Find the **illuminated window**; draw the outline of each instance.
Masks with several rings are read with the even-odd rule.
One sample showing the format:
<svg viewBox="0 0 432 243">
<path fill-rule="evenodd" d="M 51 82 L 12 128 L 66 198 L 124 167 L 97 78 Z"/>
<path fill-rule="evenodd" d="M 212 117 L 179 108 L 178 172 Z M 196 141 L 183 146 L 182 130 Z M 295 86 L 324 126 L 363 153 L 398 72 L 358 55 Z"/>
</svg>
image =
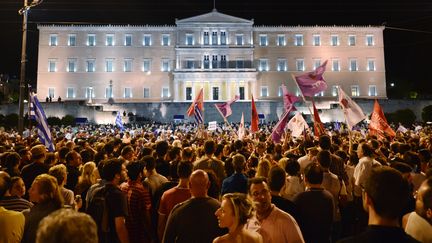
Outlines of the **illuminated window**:
<svg viewBox="0 0 432 243">
<path fill-rule="evenodd" d="M 303 39 L 303 35 L 301 34 L 296 34 L 295 37 L 294 45 L 297 46 L 303 46 L 304 42 Z"/>
<path fill-rule="evenodd" d="M 115 43 L 114 34 L 107 34 L 106 37 L 106 46 L 114 46 Z"/>
<path fill-rule="evenodd" d="M 57 46 L 58 44 L 58 38 L 57 34 L 50 34 L 49 39 L 49 46 Z"/>
</svg>

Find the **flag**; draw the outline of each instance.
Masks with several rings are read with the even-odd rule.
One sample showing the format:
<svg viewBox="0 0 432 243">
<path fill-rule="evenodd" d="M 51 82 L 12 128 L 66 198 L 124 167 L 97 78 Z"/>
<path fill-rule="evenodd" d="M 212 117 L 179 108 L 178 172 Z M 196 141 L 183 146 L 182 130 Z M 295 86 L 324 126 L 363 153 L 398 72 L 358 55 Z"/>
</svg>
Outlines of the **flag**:
<svg viewBox="0 0 432 243">
<path fill-rule="evenodd" d="M 194 115 L 195 107 L 196 103 L 197 104 L 200 111 L 204 110 L 203 109 L 203 88 L 201 88 L 199 92 L 190 106 L 187 111 L 187 115 L 190 116 Z"/>
<path fill-rule="evenodd" d="M 258 127 L 259 119 L 255 104 L 254 99 L 252 94 L 251 114 L 251 132 L 256 132 L 260 129 Z"/>
<path fill-rule="evenodd" d="M 238 139 L 241 140 L 244 138 L 245 133 L 244 120 L 244 116 L 242 111 L 242 115 L 238 130 Z"/>
<path fill-rule="evenodd" d="M 54 152 L 54 145 L 52 139 L 51 133 L 49 129 L 45 113 L 37 98 L 36 94 L 35 94 L 31 92 L 29 96 L 30 96 L 30 118 L 35 120 L 37 122 L 37 126 L 39 139 L 45 146 L 50 152 Z"/>
<path fill-rule="evenodd" d="M 325 133 L 324 125 L 323 124 L 320 119 L 317 108 L 316 107 L 314 102 L 312 101 L 313 106 L 313 110 L 314 114 L 313 113 L 314 119 L 314 133 L 315 137 L 319 137 Z"/>
<path fill-rule="evenodd" d="M 325 70 L 327 62 L 327 59 L 321 66 L 317 67 L 314 71 L 310 72 L 297 76 L 295 76 L 295 80 L 297 83 L 303 95 L 304 96 L 311 97 L 318 93 L 327 89 L 327 84 L 323 77 Z"/>
<path fill-rule="evenodd" d="M 347 125 L 350 130 L 358 123 L 364 119 L 365 119 L 365 116 L 362 110 L 340 87 L 338 89 L 339 103 L 343 110 Z"/>
<path fill-rule="evenodd" d="M 237 95 L 233 98 L 235 99 L 230 100 L 225 103 L 221 104 L 215 104 L 216 109 L 218 110 L 222 117 L 226 118 L 232 114 L 231 105 L 232 104 L 239 99 L 239 96 Z"/>
<path fill-rule="evenodd" d="M 273 129 L 271 136 L 272 140 L 276 143 L 279 143 L 284 132 L 284 130 L 287 124 L 289 116 L 289 111 L 285 111 L 282 115 L 278 122 Z"/>
<path fill-rule="evenodd" d="M 309 127 L 307 123 L 304 119 L 300 112 L 297 112 L 295 116 L 291 118 L 292 119 L 288 122 L 287 127 L 290 131 L 291 129 L 291 136 L 296 138 L 301 136 L 305 130 L 306 129 Z"/>
<path fill-rule="evenodd" d="M 288 93 L 287 87 L 283 84 L 282 85 L 283 97 L 284 107 L 287 112 L 293 111 L 297 110 L 296 109 L 293 104 L 298 101 L 300 100 L 297 96 L 291 95 L 293 94 Z"/>
<path fill-rule="evenodd" d="M 401 124 L 400 124 L 397 130 L 397 132 L 405 133 L 409 130 L 406 128 Z"/>
<path fill-rule="evenodd" d="M 204 120 L 203 119 L 202 113 L 200 108 L 199 107 L 199 106 L 196 102 L 194 109 L 194 114 L 193 112 L 195 120 L 195 121 L 198 125 L 203 123 Z"/>
<path fill-rule="evenodd" d="M 115 121 L 116 126 L 122 131 L 124 130 L 124 128 L 121 115 L 120 112 L 117 112 L 117 113 Z"/>
<path fill-rule="evenodd" d="M 379 104 L 377 100 L 375 100 L 373 111 L 371 115 L 371 118 L 369 126 L 369 134 L 374 135 L 375 135 L 379 138 L 384 138 L 386 134 L 391 137 L 393 137 L 396 135 L 392 128 L 389 125 Z"/>
</svg>

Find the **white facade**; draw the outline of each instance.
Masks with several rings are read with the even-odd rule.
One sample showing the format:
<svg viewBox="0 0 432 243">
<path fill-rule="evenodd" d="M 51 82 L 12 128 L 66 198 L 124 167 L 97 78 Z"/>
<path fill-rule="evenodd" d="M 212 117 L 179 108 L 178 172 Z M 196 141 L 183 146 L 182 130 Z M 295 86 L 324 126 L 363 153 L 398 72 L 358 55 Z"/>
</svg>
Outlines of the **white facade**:
<svg viewBox="0 0 432 243">
<path fill-rule="evenodd" d="M 83 100 L 104 103 L 111 97 L 117 102 L 162 102 L 167 101 L 182 102 L 192 100 L 199 89 L 204 87 L 204 100 L 209 101 L 224 101 L 232 98 L 235 94 L 239 94 L 242 100 L 250 100 L 252 95 L 258 100 L 273 100 L 280 99 L 280 85 L 285 84 L 290 92 L 298 95 L 298 90 L 291 76 L 312 70 L 328 59 L 327 70 L 324 76 L 328 84 L 328 89 L 320 95 L 320 99 L 334 100 L 336 86 L 342 87 L 346 93 L 358 98 L 386 98 L 383 34 L 384 27 L 303 26 L 254 26 L 252 21 L 223 14 L 214 10 L 209 13 L 176 21 L 176 26 L 88 25 L 38 25 L 40 31 L 37 92 L 41 98 L 48 96 L 55 98 L 59 96 L 64 100 Z"/>
</svg>

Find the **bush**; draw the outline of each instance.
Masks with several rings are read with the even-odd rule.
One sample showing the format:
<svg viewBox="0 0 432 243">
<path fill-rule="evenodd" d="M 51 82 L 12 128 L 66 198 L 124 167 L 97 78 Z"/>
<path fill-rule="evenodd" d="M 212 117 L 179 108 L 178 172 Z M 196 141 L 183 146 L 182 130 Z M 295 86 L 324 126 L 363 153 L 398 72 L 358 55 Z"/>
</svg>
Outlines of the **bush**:
<svg viewBox="0 0 432 243">
<path fill-rule="evenodd" d="M 56 117 L 49 117 L 48 116 L 47 121 L 50 126 L 53 126 L 57 125 L 58 126 L 62 124 L 62 122 L 60 118 Z"/>
<path fill-rule="evenodd" d="M 398 110 L 393 113 L 387 113 L 385 114 L 387 119 L 389 123 L 393 123 L 397 124 L 400 123 L 404 125 L 405 126 L 409 126 L 415 122 L 416 120 L 416 116 L 412 110 L 410 109 L 400 109 L 402 110 Z"/>
<path fill-rule="evenodd" d="M 18 123 L 18 116 L 19 118 L 18 114 L 12 113 L 14 114 L 9 114 L 4 117 L 4 123 L 5 127 L 11 129 L 9 128 L 17 127 Z"/>
<path fill-rule="evenodd" d="M 67 126 L 75 126 L 76 122 L 75 121 L 75 117 L 71 115 L 68 115 L 64 116 L 61 120 L 62 125 Z"/>
<path fill-rule="evenodd" d="M 432 121 L 432 105 L 428 105 L 430 106 L 427 106 L 423 108 L 421 116 L 422 116 L 422 120 L 425 122 Z"/>
</svg>

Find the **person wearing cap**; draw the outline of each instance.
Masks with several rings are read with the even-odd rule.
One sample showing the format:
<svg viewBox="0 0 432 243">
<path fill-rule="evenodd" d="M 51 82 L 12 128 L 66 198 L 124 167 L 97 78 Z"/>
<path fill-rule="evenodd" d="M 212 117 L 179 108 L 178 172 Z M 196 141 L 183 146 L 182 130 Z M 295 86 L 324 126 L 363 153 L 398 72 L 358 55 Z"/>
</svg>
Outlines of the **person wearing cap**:
<svg viewBox="0 0 432 243">
<path fill-rule="evenodd" d="M 26 188 L 30 188 L 32 184 L 34 179 L 39 175 L 41 174 L 48 173 L 49 168 L 44 163 L 46 156 L 46 149 L 44 145 L 40 144 L 35 146 L 31 148 L 30 153 L 31 151 L 31 163 L 23 167 L 21 174 L 22 177 Z"/>
</svg>

